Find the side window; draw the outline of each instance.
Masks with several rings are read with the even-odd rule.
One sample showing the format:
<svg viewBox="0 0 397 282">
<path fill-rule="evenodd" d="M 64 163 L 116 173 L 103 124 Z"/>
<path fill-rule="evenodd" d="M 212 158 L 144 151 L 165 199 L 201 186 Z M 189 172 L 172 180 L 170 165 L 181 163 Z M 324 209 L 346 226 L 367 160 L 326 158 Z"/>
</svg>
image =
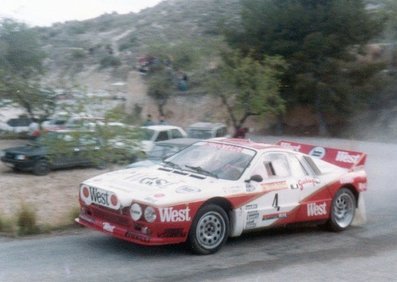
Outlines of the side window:
<svg viewBox="0 0 397 282">
<path fill-rule="evenodd" d="M 289 155 L 290 166 L 292 173 L 295 177 L 303 177 L 308 175 L 307 171 L 305 169 L 302 165 L 298 158 L 294 155 L 290 154 L 292 155 Z"/>
<path fill-rule="evenodd" d="M 155 141 L 160 141 L 167 140 L 169 139 L 168 134 L 168 132 L 166 131 L 160 131 Z"/>
<path fill-rule="evenodd" d="M 255 167 L 253 171 L 253 175 L 260 175 L 263 179 L 276 178 L 282 178 L 291 176 L 291 171 L 290 167 L 288 163 L 288 158 L 286 154 L 280 153 L 268 153 L 263 156 L 259 164 Z"/>
<path fill-rule="evenodd" d="M 286 154 L 278 153 L 269 153 L 264 156 L 264 164 L 269 175 L 269 177 L 280 177 L 282 178 L 291 176 L 291 169 L 288 162 L 288 159 Z"/>
<path fill-rule="evenodd" d="M 172 129 L 171 132 L 171 138 L 182 138 L 183 136 L 180 131 L 176 129 Z"/>
<path fill-rule="evenodd" d="M 217 129 L 216 136 L 217 137 L 222 137 L 226 135 L 226 128 L 222 128 L 224 127 Z"/>
</svg>

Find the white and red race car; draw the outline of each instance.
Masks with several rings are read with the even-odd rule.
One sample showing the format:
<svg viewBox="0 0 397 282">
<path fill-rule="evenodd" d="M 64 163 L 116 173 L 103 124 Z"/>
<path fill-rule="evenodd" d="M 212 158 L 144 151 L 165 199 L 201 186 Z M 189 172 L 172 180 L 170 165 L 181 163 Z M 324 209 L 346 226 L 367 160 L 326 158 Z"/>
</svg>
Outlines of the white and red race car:
<svg viewBox="0 0 397 282">
<path fill-rule="evenodd" d="M 244 231 L 286 225 L 291 223 L 304 222 L 326 223 L 333 231 L 340 231 L 350 227 L 363 193 L 367 188 L 367 178 L 364 169 L 366 154 L 347 150 L 319 147 L 281 140 L 277 145 L 269 145 L 241 139 L 213 139 L 197 142 L 167 159 L 162 164 L 149 167 L 125 169 L 107 173 L 87 180 L 81 183 L 79 197 L 82 211 L 76 221 L 80 224 L 137 244 L 148 245 L 173 244 L 187 242 L 194 252 L 201 254 L 209 254 L 218 251 L 229 237 L 240 236 Z"/>
</svg>

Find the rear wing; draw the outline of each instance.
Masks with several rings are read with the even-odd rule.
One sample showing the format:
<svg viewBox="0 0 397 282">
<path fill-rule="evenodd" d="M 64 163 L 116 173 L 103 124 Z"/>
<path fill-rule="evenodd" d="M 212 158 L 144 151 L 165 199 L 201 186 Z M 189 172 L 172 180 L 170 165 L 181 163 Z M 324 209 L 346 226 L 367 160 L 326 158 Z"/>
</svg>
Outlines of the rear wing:
<svg viewBox="0 0 397 282">
<path fill-rule="evenodd" d="M 282 147 L 294 150 L 311 156 L 316 157 L 333 164 L 343 168 L 349 169 L 353 169 L 365 165 L 367 155 L 365 153 L 347 150 L 317 146 L 295 142 L 280 140 L 282 141 L 277 142 L 276 144 Z"/>
</svg>

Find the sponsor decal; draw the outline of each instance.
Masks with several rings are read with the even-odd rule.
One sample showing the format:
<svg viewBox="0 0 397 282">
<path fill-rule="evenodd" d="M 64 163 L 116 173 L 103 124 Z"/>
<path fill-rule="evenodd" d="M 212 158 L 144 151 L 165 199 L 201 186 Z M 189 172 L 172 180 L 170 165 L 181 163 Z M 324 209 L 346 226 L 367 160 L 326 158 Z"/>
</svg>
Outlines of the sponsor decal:
<svg viewBox="0 0 397 282">
<path fill-rule="evenodd" d="M 266 183 L 262 183 L 261 186 L 263 191 L 272 191 L 279 190 L 288 189 L 288 186 L 286 181 L 277 181 L 279 182 Z"/>
<path fill-rule="evenodd" d="M 116 227 L 107 222 L 103 222 L 103 230 L 105 231 L 109 231 L 107 232 L 113 233 L 113 232 Z"/>
<path fill-rule="evenodd" d="M 183 228 L 168 228 L 170 229 L 166 229 L 162 232 L 158 234 L 158 237 L 161 238 L 171 238 L 184 237 L 186 236 L 186 232 L 184 232 Z"/>
<path fill-rule="evenodd" d="M 309 153 L 309 155 L 322 159 L 326 154 L 326 149 L 322 147 L 314 147 Z"/>
<path fill-rule="evenodd" d="M 294 145 L 290 143 L 286 142 L 282 142 L 281 141 L 280 146 L 296 151 L 299 152 L 301 148 L 301 145 Z"/>
<path fill-rule="evenodd" d="M 187 207 L 184 209 L 174 209 L 173 207 L 169 207 L 167 208 L 159 208 L 161 222 L 180 222 L 191 221 L 190 213 L 190 209 L 191 208 Z"/>
<path fill-rule="evenodd" d="M 177 193 L 197 193 L 201 192 L 201 189 L 199 188 L 188 186 L 180 186 L 182 187 L 178 187 L 176 190 Z"/>
<path fill-rule="evenodd" d="M 286 218 L 288 217 L 287 213 L 283 212 L 280 213 L 266 214 L 262 216 L 262 219 L 263 221 L 277 219 L 282 218 Z"/>
<path fill-rule="evenodd" d="M 309 217 L 314 216 L 319 216 L 326 215 L 327 213 L 326 207 L 327 208 L 326 202 L 323 203 L 319 204 L 315 203 L 311 203 L 307 204 L 307 214 Z"/>
<path fill-rule="evenodd" d="M 251 192 L 255 191 L 256 187 L 255 189 L 255 186 L 250 183 L 246 183 L 246 192 Z"/>
<path fill-rule="evenodd" d="M 298 180 L 298 186 L 300 190 L 303 190 L 305 185 L 309 184 L 314 187 L 316 183 L 316 180 L 312 178 L 304 178 L 306 179 L 302 179 Z"/>
<path fill-rule="evenodd" d="M 127 231 L 124 236 L 127 238 L 129 238 L 139 240 L 145 242 L 150 242 L 150 238 L 149 238 L 146 236 L 134 233 L 135 232 Z"/>
<path fill-rule="evenodd" d="M 110 206 L 109 201 L 109 193 L 106 191 L 99 190 L 98 188 L 90 187 L 89 186 L 90 194 L 90 198 L 92 202 L 102 205 L 106 206 Z"/>
<path fill-rule="evenodd" d="M 257 226 L 255 222 L 247 222 L 246 227 L 246 229 L 252 229 L 257 227 L 255 226 Z"/>
<path fill-rule="evenodd" d="M 152 178 L 148 177 L 145 177 L 139 181 L 139 183 L 144 184 L 150 186 L 164 186 L 168 184 L 170 184 L 166 179 L 156 178 L 157 177 Z"/>
<path fill-rule="evenodd" d="M 360 155 L 353 155 L 348 153 L 348 152 L 343 151 L 339 151 L 337 152 L 336 161 L 352 164 L 353 164 L 357 163 L 360 157 Z"/>
<path fill-rule="evenodd" d="M 236 152 L 240 152 L 244 149 L 242 147 L 234 146 L 225 144 L 213 143 L 207 143 L 208 146 L 214 147 L 218 149 L 231 151 Z"/>
<path fill-rule="evenodd" d="M 164 197 L 166 195 L 162 193 L 157 193 L 153 195 L 153 197 L 158 198 Z"/>
<path fill-rule="evenodd" d="M 249 204 L 245 206 L 245 210 L 251 210 L 259 208 L 258 207 L 258 205 L 256 204 Z"/>
<path fill-rule="evenodd" d="M 248 212 L 247 217 L 247 222 L 252 222 L 259 218 L 259 212 Z"/>
</svg>

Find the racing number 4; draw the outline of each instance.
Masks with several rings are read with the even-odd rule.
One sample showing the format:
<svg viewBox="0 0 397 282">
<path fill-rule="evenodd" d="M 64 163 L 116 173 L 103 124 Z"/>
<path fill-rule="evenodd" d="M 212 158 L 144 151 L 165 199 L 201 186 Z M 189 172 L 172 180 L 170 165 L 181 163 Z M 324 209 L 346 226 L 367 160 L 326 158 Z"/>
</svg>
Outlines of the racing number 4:
<svg viewBox="0 0 397 282">
<path fill-rule="evenodd" d="M 273 207 L 278 211 L 280 210 L 279 201 L 278 193 L 276 193 L 273 200 L 272 207 Z"/>
</svg>

